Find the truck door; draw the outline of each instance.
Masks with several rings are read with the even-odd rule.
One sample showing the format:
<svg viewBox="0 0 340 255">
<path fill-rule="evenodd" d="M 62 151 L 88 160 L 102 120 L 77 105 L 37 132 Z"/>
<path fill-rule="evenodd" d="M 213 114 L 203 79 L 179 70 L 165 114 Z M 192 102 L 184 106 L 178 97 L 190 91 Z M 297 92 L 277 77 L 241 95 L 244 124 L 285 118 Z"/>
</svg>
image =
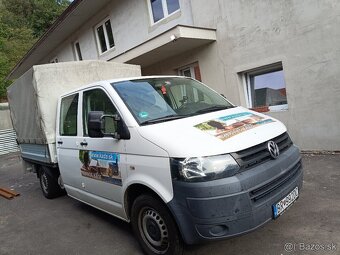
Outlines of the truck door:
<svg viewBox="0 0 340 255">
<path fill-rule="evenodd" d="M 79 193 L 78 191 L 81 187 L 81 175 L 79 170 L 81 166 L 79 159 L 78 161 L 79 156 L 78 141 L 78 136 L 79 117 L 78 110 L 80 107 L 78 103 L 79 101 L 79 93 L 71 95 L 62 98 L 60 103 L 59 120 L 56 134 L 58 162 L 61 175 L 66 189 L 69 195 L 75 197 L 79 197 Z"/>
<path fill-rule="evenodd" d="M 88 202 L 101 208 L 109 206 L 109 212 L 119 215 L 119 211 L 122 210 L 122 181 L 126 175 L 125 166 L 126 168 L 125 144 L 124 140 L 119 140 L 112 137 L 92 138 L 88 136 L 87 118 L 90 111 L 102 111 L 108 115 L 116 114 L 117 110 L 106 92 L 101 87 L 84 91 L 82 99 L 82 119 L 83 135 L 81 143 L 82 147 L 80 148 L 79 155 L 82 166 L 80 170 L 83 177 L 83 185 L 88 197 Z M 116 129 L 113 119 L 107 118 L 105 122 L 105 133 L 114 133 Z M 111 205 L 102 205 L 108 203 Z"/>
</svg>

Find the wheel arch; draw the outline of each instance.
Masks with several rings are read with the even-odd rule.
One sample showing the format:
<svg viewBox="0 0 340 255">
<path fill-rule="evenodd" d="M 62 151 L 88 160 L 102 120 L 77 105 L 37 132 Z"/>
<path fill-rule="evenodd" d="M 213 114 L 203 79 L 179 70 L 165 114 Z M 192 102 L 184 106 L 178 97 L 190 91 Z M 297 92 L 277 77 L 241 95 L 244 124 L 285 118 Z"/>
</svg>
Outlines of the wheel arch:
<svg viewBox="0 0 340 255">
<path fill-rule="evenodd" d="M 57 179 L 58 179 L 58 178 L 60 174 L 59 168 L 56 166 L 47 165 L 41 164 L 43 165 L 38 165 L 38 169 L 37 174 L 39 178 L 42 171 L 44 171 L 49 175 L 54 178 Z"/>
<path fill-rule="evenodd" d="M 127 217 L 130 219 L 132 205 L 134 201 L 139 195 L 144 194 L 150 194 L 154 196 L 164 203 L 167 207 L 167 201 L 156 191 L 151 187 L 145 184 L 141 183 L 131 183 L 126 189 L 124 193 L 124 206 Z"/>
</svg>

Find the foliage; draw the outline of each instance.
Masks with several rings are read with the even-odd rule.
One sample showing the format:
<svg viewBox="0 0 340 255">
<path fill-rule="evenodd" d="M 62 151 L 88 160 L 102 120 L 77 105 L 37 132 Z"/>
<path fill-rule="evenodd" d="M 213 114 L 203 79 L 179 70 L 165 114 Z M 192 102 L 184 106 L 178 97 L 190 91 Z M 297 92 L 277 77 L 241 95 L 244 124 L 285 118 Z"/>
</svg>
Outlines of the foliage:
<svg viewBox="0 0 340 255">
<path fill-rule="evenodd" d="M 6 96 L 6 88 L 13 82 L 5 80 L 6 77 L 15 65 L 24 55 L 36 41 L 51 25 L 54 21 L 70 3 L 66 0 L 0 0 L 0 100 Z"/>
</svg>

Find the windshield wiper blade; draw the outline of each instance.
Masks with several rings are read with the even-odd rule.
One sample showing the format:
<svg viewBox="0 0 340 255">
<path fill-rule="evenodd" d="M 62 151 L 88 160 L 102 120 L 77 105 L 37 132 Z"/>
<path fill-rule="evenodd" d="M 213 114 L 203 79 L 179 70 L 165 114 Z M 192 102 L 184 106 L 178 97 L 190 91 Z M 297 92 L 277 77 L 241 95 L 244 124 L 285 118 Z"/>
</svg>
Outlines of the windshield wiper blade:
<svg viewBox="0 0 340 255">
<path fill-rule="evenodd" d="M 195 112 L 196 114 L 199 113 L 205 113 L 221 110 L 232 108 L 236 107 L 234 106 L 230 106 L 218 105 L 214 105 L 216 106 L 212 106 L 207 108 L 201 109 Z"/>
<path fill-rule="evenodd" d="M 169 115 L 153 119 L 142 122 L 140 125 L 154 124 L 155 123 L 163 122 L 172 120 L 184 118 L 189 116 L 182 115 L 172 114 L 174 115 Z"/>
</svg>

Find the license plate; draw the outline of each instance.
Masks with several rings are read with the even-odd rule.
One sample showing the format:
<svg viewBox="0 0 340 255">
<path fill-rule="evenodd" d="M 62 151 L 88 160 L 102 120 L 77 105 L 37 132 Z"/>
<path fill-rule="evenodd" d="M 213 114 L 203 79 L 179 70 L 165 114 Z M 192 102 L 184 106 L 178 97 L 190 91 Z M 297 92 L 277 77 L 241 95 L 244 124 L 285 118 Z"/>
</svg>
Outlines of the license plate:
<svg viewBox="0 0 340 255">
<path fill-rule="evenodd" d="M 276 203 L 272 206 L 274 219 L 281 215 L 287 208 L 295 202 L 299 195 L 298 191 L 298 187 L 295 188 L 295 189 L 291 191 L 288 195 L 278 202 Z"/>
</svg>

